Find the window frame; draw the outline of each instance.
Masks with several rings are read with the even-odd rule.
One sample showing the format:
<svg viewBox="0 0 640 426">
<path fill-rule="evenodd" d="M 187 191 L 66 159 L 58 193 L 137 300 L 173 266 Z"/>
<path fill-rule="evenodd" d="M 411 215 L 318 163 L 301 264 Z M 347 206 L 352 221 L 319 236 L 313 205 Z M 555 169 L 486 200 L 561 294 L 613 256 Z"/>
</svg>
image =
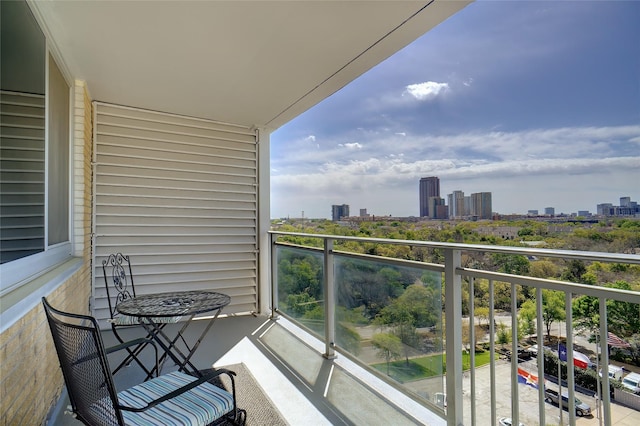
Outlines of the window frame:
<svg viewBox="0 0 640 426">
<path fill-rule="evenodd" d="M 44 210 L 44 247 L 42 251 L 0 265 L 0 298 L 27 284 L 73 257 L 74 251 L 74 178 L 74 124 L 73 119 L 75 106 L 74 97 L 75 88 L 69 71 L 57 50 L 47 29 L 42 23 L 38 13 L 28 1 L 24 0 L 43 35 L 45 43 L 44 55 L 45 75 L 45 154 L 44 173 L 45 179 Z M 67 203 L 68 207 L 67 216 L 67 240 L 49 246 L 49 174 L 51 165 L 49 163 L 50 137 L 49 132 L 51 124 L 50 112 L 52 107 L 49 87 L 50 73 L 49 60 L 52 59 L 68 88 L 68 109 L 66 117 L 68 133 L 66 137 L 67 149 Z"/>
</svg>

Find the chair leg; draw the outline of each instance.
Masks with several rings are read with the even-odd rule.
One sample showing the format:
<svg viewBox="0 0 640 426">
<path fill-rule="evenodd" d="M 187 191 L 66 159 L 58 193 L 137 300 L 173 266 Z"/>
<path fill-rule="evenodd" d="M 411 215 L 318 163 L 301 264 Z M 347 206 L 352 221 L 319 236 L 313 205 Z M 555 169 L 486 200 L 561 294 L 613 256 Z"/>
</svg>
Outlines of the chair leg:
<svg viewBox="0 0 640 426">
<path fill-rule="evenodd" d="M 233 423 L 236 425 L 240 426 L 244 426 L 246 423 L 246 410 L 242 409 L 237 409 L 237 414 L 235 418 Z"/>
</svg>

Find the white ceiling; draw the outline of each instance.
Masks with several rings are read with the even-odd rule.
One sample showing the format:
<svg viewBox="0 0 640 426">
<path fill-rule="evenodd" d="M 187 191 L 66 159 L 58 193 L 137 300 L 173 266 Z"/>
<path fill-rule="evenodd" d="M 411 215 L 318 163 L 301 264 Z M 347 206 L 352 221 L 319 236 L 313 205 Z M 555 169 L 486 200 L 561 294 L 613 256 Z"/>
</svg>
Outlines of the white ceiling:
<svg viewBox="0 0 640 426">
<path fill-rule="evenodd" d="M 212 119 L 231 123 L 275 129 L 327 97 L 467 5 L 468 1 L 435 0 L 431 2 L 418 1 L 36 1 L 32 3 L 36 14 L 46 27 L 73 77 L 86 81 L 92 98 L 100 101 Z"/>
</svg>

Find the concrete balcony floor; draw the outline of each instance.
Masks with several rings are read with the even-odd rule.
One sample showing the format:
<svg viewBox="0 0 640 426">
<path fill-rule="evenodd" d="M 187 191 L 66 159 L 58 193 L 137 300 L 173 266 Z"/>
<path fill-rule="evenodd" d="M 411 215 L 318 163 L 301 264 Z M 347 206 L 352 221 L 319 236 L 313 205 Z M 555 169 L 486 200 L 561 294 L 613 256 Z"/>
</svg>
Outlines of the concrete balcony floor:
<svg viewBox="0 0 640 426">
<path fill-rule="evenodd" d="M 324 347 L 322 343 L 283 318 L 272 320 L 264 316 L 245 315 L 218 318 L 191 360 L 200 369 L 243 363 L 258 382 L 262 390 L 288 424 L 299 425 L 379 424 L 383 418 L 385 424 L 404 425 L 427 424 L 445 424 L 443 418 L 409 398 L 345 357 L 340 355 L 331 361 L 323 357 Z M 123 389 L 143 380 L 144 376 L 139 368 L 133 363 L 115 375 L 117 389 Z M 79 425 L 78 421 L 63 412 L 69 401 L 65 400 L 58 404 L 59 409 L 51 423 L 57 425 Z M 194 341 L 206 325 L 207 321 L 195 319 L 185 333 L 188 341 Z M 109 329 L 103 332 L 104 344 L 109 347 L 117 342 Z M 144 334 L 141 329 L 131 328 L 122 333 L 128 338 L 135 338 Z M 163 373 L 176 368 L 170 360 L 165 363 Z M 169 325 L 165 329 L 169 335 L 177 331 L 177 325 Z M 120 359 L 109 358 L 114 367 Z M 151 357 L 150 352 L 144 360 L 150 365 Z M 251 406 L 240 406 L 249 412 Z"/>
</svg>

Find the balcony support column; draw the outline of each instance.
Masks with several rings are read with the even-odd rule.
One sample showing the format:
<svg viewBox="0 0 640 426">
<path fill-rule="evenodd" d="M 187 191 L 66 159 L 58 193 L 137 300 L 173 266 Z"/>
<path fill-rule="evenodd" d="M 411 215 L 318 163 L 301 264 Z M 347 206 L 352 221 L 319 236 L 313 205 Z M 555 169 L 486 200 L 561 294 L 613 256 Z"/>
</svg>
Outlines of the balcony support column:
<svg viewBox="0 0 640 426">
<path fill-rule="evenodd" d="M 333 248 L 334 240 L 328 238 L 324 240 L 324 277 L 323 282 L 324 288 L 325 310 L 325 352 L 323 356 L 328 359 L 332 359 L 336 357 L 335 352 L 335 305 L 336 301 L 335 294 L 334 263 Z"/>
<path fill-rule="evenodd" d="M 457 272 L 457 268 L 461 267 L 461 251 L 453 249 L 444 249 L 445 263 L 445 322 L 446 356 L 447 360 L 446 379 L 447 409 L 447 426 L 456 426 L 463 425 L 463 398 L 462 387 L 463 383 L 462 360 L 462 302 L 461 277 Z"/>
</svg>

